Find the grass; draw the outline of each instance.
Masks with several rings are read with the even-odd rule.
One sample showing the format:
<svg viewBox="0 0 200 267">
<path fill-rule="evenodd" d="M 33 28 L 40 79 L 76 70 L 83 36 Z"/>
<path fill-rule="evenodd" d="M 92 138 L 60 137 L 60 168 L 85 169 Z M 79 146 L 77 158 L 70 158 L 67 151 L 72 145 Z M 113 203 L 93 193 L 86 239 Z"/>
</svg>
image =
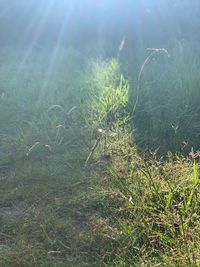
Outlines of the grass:
<svg viewBox="0 0 200 267">
<path fill-rule="evenodd" d="M 115 143 L 112 161 L 112 165 L 104 178 L 109 182 L 105 185 L 104 189 L 108 194 L 107 204 L 105 206 L 107 211 L 109 206 L 110 213 L 105 215 L 109 217 L 110 227 L 110 237 L 115 247 L 105 254 L 109 255 L 116 256 L 113 266 L 153 266 L 159 264 L 162 266 L 199 266 L 199 252 L 197 248 L 199 240 L 198 230 L 199 212 L 199 194 L 197 188 L 197 179 L 195 183 L 197 175 L 196 165 L 194 163 L 194 174 L 192 174 L 192 161 L 178 156 L 174 158 L 170 154 L 168 159 L 164 161 L 157 160 L 151 155 L 148 160 L 139 157 L 134 148 L 130 149 L 130 139 L 124 137 L 124 131 Z"/>
<path fill-rule="evenodd" d="M 182 153 L 188 154 L 191 147 L 198 149 L 199 145 L 199 137 L 198 139 L 199 125 L 197 119 L 199 112 L 197 101 L 199 94 L 198 86 L 199 82 L 199 62 L 198 58 L 199 50 L 197 44 L 193 41 L 184 41 L 179 43 L 172 49 L 168 48 L 169 57 L 159 53 L 154 54 L 150 61 L 146 64 L 144 69 L 140 78 L 140 89 L 138 93 L 138 101 L 132 122 L 134 126 L 137 130 L 136 134 L 137 142 L 143 150 L 153 149 L 155 151 L 159 146 L 160 154 L 164 154 L 169 150 L 175 152 L 181 150 Z M 129 103 L 133 105 L 138 91 L 132 85 L 129 96 Z M 133 68 L 137 65 L 134 63 L 127 76 L 133 77 L 135 72 Z M 153 54 L 157 50 L 147 51 L 146 59 Z M 135 74 L 134 84 L 137 84 L 137 77 Z M 142 62 L 139 58 L 136 62 Z"/>
<path fill-rule="evenodd" d="M 133 88 L 122 75 L 119 63 L 115 59 L 107 60 L 86 60 L 75 51 L 60 49 L 52 54 L 43 49 L 30 53 L 24 62 L 20 63 L 24 54 L 19 50 L 2 50 L 0 57 L 3 61 L 0 82 L 1 86 L 0 121 L 1 128 L 0 151 L 0 207 L 19 207 L 24 213 L 23 218 L 11 219 L 0 214 L 0 266 L 26 267 L 31 266 L 52 267 L 75 266 L 200 266 L 199 233 L 199 191 L 198 158 L 194 159 L 170 152 L 162 157 L 155 152 L 141 152 L 136 145 L 138 131 L 144 128 L 148 131 L 148 127 L 142 124 L 133 131 L 132 121 L 145 115 L 140 110 L 143 101 L 142 92 L 146 88 L 141 80 L 137 106 L 134 114 L 130 114 L 130 94 Z M 143 75 L 148 75 L 146 65 Z M 158 91 L 155 97 L 159 97 Z M 141 138 L 145 139 L 141 132 Z"/>
</svg>

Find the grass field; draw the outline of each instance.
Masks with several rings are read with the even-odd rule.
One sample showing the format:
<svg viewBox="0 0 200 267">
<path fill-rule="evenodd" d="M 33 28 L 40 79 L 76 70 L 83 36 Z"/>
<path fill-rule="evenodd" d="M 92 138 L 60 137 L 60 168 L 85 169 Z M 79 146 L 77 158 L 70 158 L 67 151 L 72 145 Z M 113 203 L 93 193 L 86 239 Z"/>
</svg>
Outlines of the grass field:
<svg viewBox="0 0 200 267">
<path fill-rule="evenodd" d="M 139 83 L 126 79 L 122 73 L 123 68 L 116 59 L 88 59 L 72 49 L 59 48 L 52 51 L 47 49 L 37 48 L 30 50 L 3 48 L 0 52 L 0 177 L 0 208 L 9 208 L 20 210 L 20 215 L 6 215 L 0 210 L 0 265 L 7 267 L 100 266 L 150 266 L 200 266 L 200 228 L 199 224 L 200 206 L 198 164 L 198 155 L 196 146 L 190 158 L 188 153 L 195 141 L 192 134 L 198 132 L 198 104 L 195 100 L 195 91 L 197 87 L 193 86 L 199 66 L 188 47 L 179 45 L 171 56 L 172 60 L 158 58 L 146 65 Z M 165 116 L 159 109 L 155 112 L 152 108 L 165 99 L 168 93 Z M 183 69 L 189 58 L 193 64 L 193 71 L 186 77 Z M 177 122 L 182 131 L 171 139 L 171 131 L 167 136 L 163 135 L 170 128 L 173 132 Z M 187 134 L 182 134 L 187 127 L 182 123 L 182 117 L 194 122 Z M 183 141 L 189 143 L 186 152 L 177 149 Z M 155 71 L 164 63 L 163 75 L 156 76 Z M 159 153 L 145 149 L 161 147 Z M 150 80 L 156 84 L 154 94 Z M 173 66 L 179 74 L 176 81 L 176 72 L 171 70 Z M 177 58 L 184 61 L 178 65 Z M 160 128 L 160 121 L 166 122 Z M 185 110 L 185 100 L 189 101 Z M 171 91 L 174 86 L 178 92 Z M 181 108 L 181 117 L 177 117 Z M 186 92 L 191 97 L 183 96 Z M 160 83 L 164 92 L 160 89 Z"/>
</svg>

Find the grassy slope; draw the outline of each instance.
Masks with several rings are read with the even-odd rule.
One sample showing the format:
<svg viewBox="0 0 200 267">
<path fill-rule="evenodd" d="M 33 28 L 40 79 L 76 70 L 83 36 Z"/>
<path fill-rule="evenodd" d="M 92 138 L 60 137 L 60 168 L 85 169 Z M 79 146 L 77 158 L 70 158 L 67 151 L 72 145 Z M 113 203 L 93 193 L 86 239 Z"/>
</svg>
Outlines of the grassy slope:
<svg viewBox="0 0 200 267">
<path fill-rule="evenodd" d="M 2 96 L 0 108 L 1 137 L 0 144 L 0 171 L 1 175 L 0 206 L 19 206 L 25 213 L 25 217 L 17 220 L 9 220 L 2 216 L 0 218 L 0 246 L 10 246 L 10 251 L 0 252 L 0 261 L 2 266 L 144 266 L 199 266 L 199 200 L 199 195 L 197 189 L 199 181 L 193 173 L 193 162 L 180 156 L 174 158 L 169 154 L 167 161 L 156 161 L 154 154 L 146 158 L 138 154 L 133 143 L 132 135 L 127 123 L 128 118 L 126 112 L 128 85 L 120 75 L 119 66 L 115 60 L 105 63 L 92 61 L 87 68 L 83 70 L 84 63 L 74 51 L 62 51 L 50 59 L 48 52 L 40 51 L 34 57 L 29 56 L 23 64 L 19 65 L 22 54 L 10 51 L 2 53 L 1 58 L 4 63 L 1 68 L 1 89 Z M 97 138 L 96 130 L 100 127 L 107 130 L 86 166 L 85 161 Z M 4 54 L 10 55 L 3 59 Z"/>
</svg>

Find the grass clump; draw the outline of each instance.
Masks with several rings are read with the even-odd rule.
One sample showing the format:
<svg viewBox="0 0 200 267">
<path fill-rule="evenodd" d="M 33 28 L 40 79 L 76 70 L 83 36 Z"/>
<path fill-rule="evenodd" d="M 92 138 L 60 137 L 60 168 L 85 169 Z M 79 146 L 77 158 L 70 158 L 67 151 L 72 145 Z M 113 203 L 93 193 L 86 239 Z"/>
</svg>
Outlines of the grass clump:
<svg viewBox="0 0 200 267">
<path fill-rule="evenodd" d="M 135 87 L 137 83 L 138 75 L 136 71 L 136 63 L 132 63 L 135 68 L 131 67 L 130 80 L 135 76 L 135 81 L 133 86 L 130 86 L 129 102 L 133 106 L 138 98 L 132 122 L 136 130 L 136 140 L 139 146 L 144 150 L 152 149 L 153 150 L 159 148 L 160 154 L 164 154 L 169 150 L 173 152 L 179 151 L 183 154 L 188 154 L 191 148 L 199 149 L 199 120 L 197 119 L 199 115 L 199 108 L 198 104 L 199 94 L 199 62 L 198 58 L 199 50 L 197 43 L 188 41 L 179 42 L 172 48 L 168 49 L 168 56 L 166 54 L 155 53 L 150 59 L 142 70 L 142 75 L 140 75 L 140 80 L 138 93 Z M 152 51 L 147 49 L 146 56 L 143 55 L 144 60 L 139 59 L 136 61 L 145 62 L 156 49 Z M 140 65 L 144 66 L 142 62 Z"/>
</svg>

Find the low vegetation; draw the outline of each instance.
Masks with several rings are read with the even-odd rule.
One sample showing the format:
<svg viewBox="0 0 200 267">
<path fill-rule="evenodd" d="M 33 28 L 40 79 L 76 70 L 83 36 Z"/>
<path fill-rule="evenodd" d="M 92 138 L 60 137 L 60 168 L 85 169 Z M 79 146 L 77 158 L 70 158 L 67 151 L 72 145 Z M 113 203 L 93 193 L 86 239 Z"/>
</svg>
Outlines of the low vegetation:
<svg viewBox="0 0 200 267">
<path fill-rule="evenodd" d="M 143 68 L 139 80 L 137 73 L 134 80 L 128 79 L 129 75 L 117 60 L 87 59 L 72 50 L 58 49 L 50 58 L 48 50 L 31 51 L 22 62 L 24 55 L 20 50 L 2 51 L 1 58 L 0 95 L 0 137 L 0 208 L 18 208 L 23 213 L 19 216 L 8 216 L 0 212 L 0 265 L 7 267 L 18 267 L 105 266 L 181 266 L 200 266 L 200 228 L 199 224 L 200 208 L 198 161 L 198 107 L 195 96 L 198 90 L 198 81 L 196 75 L 199 69 L 199 64 L 193 50 L 189 48 L 190 44 L 179 44 L 169 56 L 155 54 L 155 61 L 150 60 Z M 192 72 L 188 71 L 185 61 L 192 63 Z M 188 129 L 188 123 L 192 123 Z"/>
</svg>

